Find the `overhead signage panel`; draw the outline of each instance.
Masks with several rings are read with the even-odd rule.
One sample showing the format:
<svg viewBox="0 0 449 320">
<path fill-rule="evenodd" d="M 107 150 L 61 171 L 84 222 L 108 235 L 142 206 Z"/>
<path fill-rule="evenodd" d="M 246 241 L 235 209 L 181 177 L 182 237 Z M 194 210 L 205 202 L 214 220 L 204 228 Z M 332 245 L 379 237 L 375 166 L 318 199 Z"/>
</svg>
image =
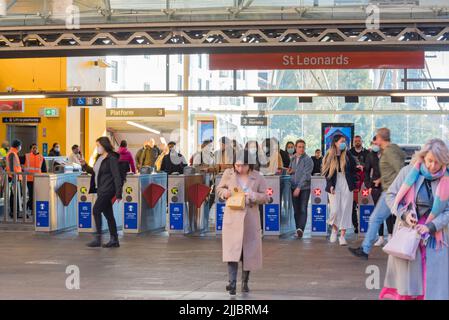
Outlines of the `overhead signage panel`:
<svg viewBox="0 0 449 320">
<path fill-rule="evenodd" d="M 425 55 L 423 51 L 399 51 L 397 52 L 318 52 L 284 53 L 244 54 L 211 54 L 209 62 L 210 70 L 265 70 L 288 69 L 424 69 Z"/>
<path fill-rule="evenodd" d="M 164 117 L 165 115 L 165 109 L 163 108 L 110 108 L 112 109 L 107 109 L 107 117 Z"/>
</svg>

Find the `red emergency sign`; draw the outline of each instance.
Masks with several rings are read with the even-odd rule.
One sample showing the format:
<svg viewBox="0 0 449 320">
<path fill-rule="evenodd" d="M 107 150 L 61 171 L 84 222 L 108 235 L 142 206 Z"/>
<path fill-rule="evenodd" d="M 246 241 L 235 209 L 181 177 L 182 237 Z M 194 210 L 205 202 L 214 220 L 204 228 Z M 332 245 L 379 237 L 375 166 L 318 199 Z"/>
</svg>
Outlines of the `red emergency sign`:
<svg viewBox="0 0 449 320">
<path fill-rule="evenodd" d="M 272 196 L 273 194 L 273 189 L 272 188 L 268 188 L 266 191 L 266 193 L 268 196 Z"/>
<path fill-rule="evenodd" d="M 317 188 L 313 190 L 315 196 L 321 196 L 321 189 Z"/>
<path fill-rule="evenodd" d="M 362 196 L 364 197 L 368 197 L 369 195 L 369 189 L 365 189 L 363 190 L 362 191 Z"/>
</svg>

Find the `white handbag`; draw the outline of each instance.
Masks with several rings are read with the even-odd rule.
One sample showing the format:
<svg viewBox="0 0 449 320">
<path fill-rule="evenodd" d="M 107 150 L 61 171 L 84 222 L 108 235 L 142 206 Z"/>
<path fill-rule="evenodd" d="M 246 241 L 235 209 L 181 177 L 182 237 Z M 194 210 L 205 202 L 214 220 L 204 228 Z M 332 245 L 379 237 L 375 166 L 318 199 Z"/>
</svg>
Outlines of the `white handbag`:
<svg viewBox="0 0 449 320">
<path fill-rule="evenodd" d="M 403 259 L 411 261 L 415 260 L 416 256 L 416 252 L 420 243 L 421 237 L 417 231 L 411 227 L 405 226 L 401 222 L 398 226 L 393 235 L 390 241 L 383 247 L 383 251 L 392 256 Z"/>
</svg>

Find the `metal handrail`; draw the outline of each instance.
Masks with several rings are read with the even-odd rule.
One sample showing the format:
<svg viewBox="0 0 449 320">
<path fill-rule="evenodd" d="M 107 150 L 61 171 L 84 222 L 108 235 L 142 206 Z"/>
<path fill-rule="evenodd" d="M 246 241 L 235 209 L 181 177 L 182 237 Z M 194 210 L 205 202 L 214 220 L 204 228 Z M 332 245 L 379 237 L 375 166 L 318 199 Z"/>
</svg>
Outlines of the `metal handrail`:
<svg viewBox="0 0 449 320">
<path fill-rule="evenodd" d="M 0 219 L 0 223 L 9 223 L 34 224 L 35 220 L 34 204 L 32 205 L 31 212 L 31 217 L 30 217 L 27 209 L 27 205 L 29 198 L 27 184 L 27 176 L 34 176 L 34 173 L 17 173 L 5 171 L 0 172 L 0 196 L 3 200 L 3 219 Z M 22 210 L 20 210 L 20 200 L 22 203 Z M 22 216 L 18 217 L 21 212 Z M 12 209 L 10 207 L 12 201 Z M 12 212 L 12 218 L 10 215 Z"/>
</svg>

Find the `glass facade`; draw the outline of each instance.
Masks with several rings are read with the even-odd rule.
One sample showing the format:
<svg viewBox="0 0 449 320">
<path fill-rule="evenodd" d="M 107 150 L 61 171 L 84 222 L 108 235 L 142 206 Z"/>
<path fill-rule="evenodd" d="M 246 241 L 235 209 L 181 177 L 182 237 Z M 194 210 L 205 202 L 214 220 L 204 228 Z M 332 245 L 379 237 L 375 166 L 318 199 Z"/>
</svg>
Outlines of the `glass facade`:
<svg viewBox="0 0 449 320">
<path fill-rule="evenodd" d="M 273 136 L 278 138 L 282 146 L 288 141 L 303 137 L 308 143 L 307 148 L 309 153 L 321 146 L 321 122 L 348 122 L 355 123 L 356 134 L 361 134 L 367 145 L 377 128 L 386 126 L 392 130 L 392 136 L 395 143 L 408 144 L 421 144 L 431 137 L 437 137 L 448 140 L 448 103 L 438 103 L 434 97 L 407 97 L 404 103 L 392 103 L 390 98 L 382 97 L 360 97 L 359 103 L 345 103 L 344 97 L 314 97 L 312 103 L 301 103 L 294 97 L 269 98 L 266 104 L 254 103 L 253 99 L 248 97 L 231 96 L 231 97 L 188 98 L 189 122 L 190 126 L 189 141 L 196 141 L 194 126 L 197 118 L 210 118 L 216 121 L 217 138 L 224 135 L 234 137 L 242 144 L 251 139 L 261 140 Z M 235 85 L 237 90 L 285 89 L 352 90 L 373 89 L 404 89 L 405 70 L 255 70 L 235 72 L 235 82 L 233 71 L 209 71 L 208 66 L 208 55 L 190 55 L 181 60 L 179 56 L 169 56 L 168 84 L 172 90 L 179 90 L 184 83 L 184 77 L 188 76 L 188 90 L 206 90 L 205 83 L 212 90 L 233 90 Z M 108 57 L 108 61 L 117 61 L 120 78 L 118 84 L 114 84 L 112 74 L 107 75 L 107 90 L 141 90 L 145 82 L 152 90 L 165 90 L 167 83 L 166 56 L 153 56 L 150 60 L 138 56 L 124 57 Z M 441 79 L 449 76 L 449 52 L 426 52 L 426 68 L 422 70 L 407 70 L 407 79 Z M 118 99 L 117 107 L 163 107 L 167 109 L 181 112 L 184 107 L 183 98 L 149 98 L 144 99 Z M 244 111 L 249 111 L 253 117 L 261 113 L 268 117 L 268 127 L 242 127 L 239 122 Z M 449 82 L 416 81 L 407 83 L 408 88 L 413 89 L 449 88 Z M 189 144 L 189 155 L 196 151 L 197 146 Z M 184 68 L 188 62 L 188 69 Z"/>
</svg>

